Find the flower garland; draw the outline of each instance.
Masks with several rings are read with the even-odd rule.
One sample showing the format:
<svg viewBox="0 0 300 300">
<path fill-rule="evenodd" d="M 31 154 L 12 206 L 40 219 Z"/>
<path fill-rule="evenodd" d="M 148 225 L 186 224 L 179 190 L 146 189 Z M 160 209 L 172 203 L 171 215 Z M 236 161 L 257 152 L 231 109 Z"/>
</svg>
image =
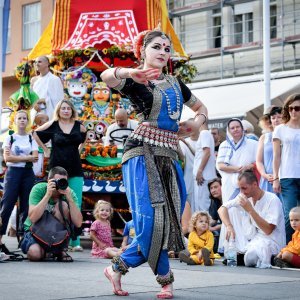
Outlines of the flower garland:
<svg viewBox="0 0 300 300">
<path fill-rule="evenodd" d="M 101 144 L 94 145 L 90 144 L 86 144 L 82 151 L 81 155 L 81 159 L 85 159 L 88 155 L 97 156 L 108 157 L 115 158 L 117 155 L 117 146 L 105 146 Z"/>
<path fill-rule="evenodd" d="M 122 165 L 120 164 L 109 166 L 103 167 L 99 167 L 86 164 L 82 164 L 82 168 L 89 171 L 98 172 L 112 171 L 113 170 L 121 169 Z"/>
</svg>

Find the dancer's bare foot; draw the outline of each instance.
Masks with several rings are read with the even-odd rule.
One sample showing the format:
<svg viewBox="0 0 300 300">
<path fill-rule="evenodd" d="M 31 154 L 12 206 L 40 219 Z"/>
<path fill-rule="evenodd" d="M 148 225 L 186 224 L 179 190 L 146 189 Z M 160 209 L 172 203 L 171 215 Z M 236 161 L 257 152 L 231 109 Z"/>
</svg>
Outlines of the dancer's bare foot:
<svg viewBox="0 0 300 300">
<path fill-rule="evenodd" d="M 157 298 L 162 299 L 172 299 L 173 297 L 173 285 L 171 284 L 167 285 L 163 287 L 162 287 L 161 291 L 157 294 Z"/>
<path fill-rule="evenodd" d="M 112 284 L 113 286 L 113 291 L 115 295 L 122 296 L 127 296 L 130 294 L 126 291 L 123 291 L 121 285 L 121 273 L 113 271 L 112 266 L 110 266 L 104 269 L 104 274 Z"/>
</svg>

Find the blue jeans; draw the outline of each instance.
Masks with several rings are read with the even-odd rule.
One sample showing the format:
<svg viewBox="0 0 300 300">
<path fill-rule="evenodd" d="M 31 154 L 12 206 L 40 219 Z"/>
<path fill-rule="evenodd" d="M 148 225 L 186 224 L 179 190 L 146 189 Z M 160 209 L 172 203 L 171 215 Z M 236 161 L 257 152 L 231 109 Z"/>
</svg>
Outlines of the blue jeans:
<svg viewBox="0 0 300 300">
<path fill-rule="evenodd" d="M 2 219 L 2 226 L 0 231 L 0 235 L 5 235 L 10 216 L 13 210 L 14 206 L 19 198 L 20 204 L 19 208 L 20 214 L 20 224 L 19 231 L 23 233 L 23 225 L 26 219 L 28 214 L 29 202 L 29 195 L 32 188 L 34 184 L 35 178 L 32 168 L 14 167 L 8 167 L 8 168 L 5 174 L 4 180 L 3 195 L 0 206 L 0 215 Z"/>
<path fill-rule="evenodd" d="M 300 178 L 285 178 L 280 180 L 281 189 L 282 195 L 282 201 L 284 213 L 285 220 L 286 236 L 286 242 L 288 243 L 292 238 L 293 230 L 290 225 L 289 217 L 289 213 L 292 208 L 300 205 Z"/>
</svg>

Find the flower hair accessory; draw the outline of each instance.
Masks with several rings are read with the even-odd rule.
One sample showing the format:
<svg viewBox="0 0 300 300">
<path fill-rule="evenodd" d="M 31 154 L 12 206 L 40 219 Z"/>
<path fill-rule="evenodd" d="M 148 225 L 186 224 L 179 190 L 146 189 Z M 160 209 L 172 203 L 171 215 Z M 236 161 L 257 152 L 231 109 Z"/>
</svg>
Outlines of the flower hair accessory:
<svg viewBox="0 0 300 300">
<path fill-rule="evenodd" d="M 144 42 L 144 38 L 149 31 L 150 33 L 150 30 L 146 30 L 141 32 L 135 37 L 134 41 L 134 45 L 133 49 L 135 57 L 140 61 L 141 59 L 141 47 L 143 46 Z"/>
</svg>

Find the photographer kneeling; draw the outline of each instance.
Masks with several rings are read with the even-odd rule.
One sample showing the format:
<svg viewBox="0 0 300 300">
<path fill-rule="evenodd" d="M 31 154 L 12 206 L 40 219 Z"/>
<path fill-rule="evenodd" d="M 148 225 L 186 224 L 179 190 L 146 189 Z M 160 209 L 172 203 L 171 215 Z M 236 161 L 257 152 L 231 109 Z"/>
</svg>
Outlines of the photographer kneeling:
<svg viewBox="0 0 300 300">
<path fill-rule="evenodd" d="M 48 247 L 43 245 L 43 243 L 33 236 L 33 228 L 44 217 L 44 213 L 47 211 L 59 221 L 63 226 L 67 224 L 66 228 L 69 229 L 71 223 L 77 228 L 81 227 L 82 221 L 82 215 L 76 204 L 77 198 L 73 190 L 68 187 L 67 178 L 68 180 L 68 173 L 63 167 L 55 167 L 50 170 L 48 177 L 48 182 L 42 182 L 35 185 L 32 189 L 29 198 L 29 211 L 28 216 L 24 224 L 25 233 L 24 238 L 21 242 L 21 249 L 27 256 L 28 260 L 33 261 L 39 261 L 44 259 L 47 252 L 53 253 L 53 254 L 57 261 L 72 262 L 74 259 L 65 252 L 68 246 L 69 236 L 67 233 L 67 240 L 59 246 Z M 47 229 L 47 225 L 42 227 Z M 61 213 L 62 210 L 63 216 Z"/>
</svg>

